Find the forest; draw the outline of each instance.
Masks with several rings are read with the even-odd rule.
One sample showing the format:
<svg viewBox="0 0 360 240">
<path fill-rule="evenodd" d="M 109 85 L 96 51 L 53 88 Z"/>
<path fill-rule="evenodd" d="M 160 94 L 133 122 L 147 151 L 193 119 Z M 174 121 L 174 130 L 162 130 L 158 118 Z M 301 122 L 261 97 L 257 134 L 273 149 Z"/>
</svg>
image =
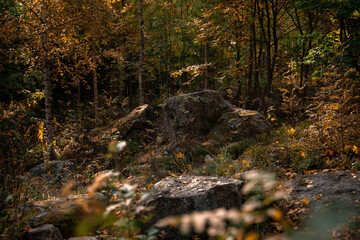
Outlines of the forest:
<svg viewBox="0 0 360 240">
<path fill-rule="evenodd" d="M 360 0 L 35 0 L 0 0 L 0 239 L 245 239 L 360 239 Z"/>
</svg>

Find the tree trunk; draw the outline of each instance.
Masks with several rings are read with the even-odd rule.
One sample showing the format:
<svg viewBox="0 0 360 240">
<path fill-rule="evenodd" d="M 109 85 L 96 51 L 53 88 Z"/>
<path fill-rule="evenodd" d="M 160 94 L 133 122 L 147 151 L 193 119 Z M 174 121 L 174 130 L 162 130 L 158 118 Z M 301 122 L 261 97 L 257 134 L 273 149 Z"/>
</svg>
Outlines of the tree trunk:
<svg viewBox="0 0 360 240">
<path fill-rule="evenodd" d="M 204 89 L 208 89 L 209 87 L 209 71 L 207 66 L 206 66 L 204 72 Z M 204 45 L 204 64 L 207 65 L 209 63 L 208 59 L 208 55 L 209 45 L 208 43 Z"/>
<path fill-rule="evenodd" d="M 94 65 L 92 69 L 93 81 L 93 85 L 94 109 L 95 124 L 97 125 L 98 123 L 98 81 L 97 76 L 96 65 L 94 62 Z"/>
<path fill-rule="evenodd" d="M 252 92 L 252 78 L 254 74 L 254 58 L 253 44 L 250 40 L 249 49 L 249 67 L 248 74 L 247 91 L 246 93 L 247 99 L 250 99 L 252 95 L 251 90 Z"/>
<path fill-rule="evenodd" d="M 81 101 L 81 80 L 79 79 L 74 81 L 76 82 L 76 88 L 77 92 L 76 97 L 76 106 L 79 107 L 80 107 Z"/>
<path fill-rule="evenodd" d="M 266 99 L 269 95 L 270 91 L 270 89 L 273 79 L 273 72 L 272 63 L 271 46 L 272 42 L 271 41 L 271 32 L 272 34 L 271 27 L 271 19 L 269 6 L 267 1 L 265 1 L 265 10 L 267 21 L 266 30 L 266 34 L 267 34 L 266 38 L 264 37 L 266 40 L 266 61 L 267 79 L 263 94 L 263 98 L 261 104 L 261 110 L 266 113 L 267 108 L 267 104 Z M 277 20 L 273 19 L 274 23 Z"/>
<path fill-rule="evenodd" d="M 278 40 L 277 31 L 278 23 L 279 7 L 280 3 L 277 1 L 264 1 L 264 10 L 260 10 L 260 6 L 258 3 L 259 13 L 259 20 L 264 41 L 265 41 L 266 53 L 266 69 L 267 73 L 266 78 L 266 83 L 262 95 L 261 100 L 261 104 L 260 108 L 262 112 L 266 113 L 268 106 L 267 102 L 270 95 L 270 92 L 274 76 L 275 67 L 277 59 L 278 47 Z M 265 15 L 266 21 L 264 21 L 264 17 L 261 12 Z M 266 23 L 266 26 L 263 25 Z"/>
<path fill-rule="evenodd" d="M 53 135 L 52 121 L 51 96 L 51 84 L 50 80 L 49 59 L 48 38 L 47 27 L 48 9 L 47 0 L 42 0 L 42 18 L 43 30 L 41 36 L 43 51 L 43 70 L 42 68 L 44 83 L 45 107 L 45 122 L 46 132 L 47 154 L 50 160 L 55 159 L 56 155 L 55 155 Z"/>
<path fill-rule="evenodd" d="M 144 50 L 144 32 L 143 9 L 143 0 L 139 0 L 138 16 L 139 20 L 140 30 L 140 49 L 139 68 L 139 74 L 138 78 L 139 84 L 139 104 L 142 105 L 145 103 L 144 96 L 144 89 L 143 70 Z"/>
<path fill-rule="evenodd" d="M 256 19 L 257 7 L 257 1 L 255 0 L 254 3 L 254 8 L 253 17 L 252 15 L 253 20 L 251 25 L 251 29 L 253 40 L 253 52 L 254 72 L 254 88 L 253 93 L 254 91 L 254 95 L 253 97 L 257 96 L 256 97 L 260 98 L 261 94 L 260 84 L 259 75 L 260 63 L 262 48 L 261 42 L 260 44 L 258 58 L 257 55 L 257 45 L 256 28 L 255 23 Z"/>
</svg>

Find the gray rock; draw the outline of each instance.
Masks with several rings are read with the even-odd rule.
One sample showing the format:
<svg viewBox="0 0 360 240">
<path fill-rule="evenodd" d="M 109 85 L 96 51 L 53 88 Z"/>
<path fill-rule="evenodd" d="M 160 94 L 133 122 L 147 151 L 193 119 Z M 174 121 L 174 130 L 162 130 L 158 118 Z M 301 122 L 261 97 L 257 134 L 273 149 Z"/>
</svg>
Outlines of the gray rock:
<svg viewBox="0 0 360 240">
<path fill-rule="evenodd" d="M 128 140 L 134 138 L 140 134 L 144 133 L 146 129 L 151 129 L 152 127 L 151 121 L 154 117 L 154 109 L 150 105 L 144 104 L 146 105 L 139 106 L 126 116 L 122 118 L 116 120 L 112 122 L 108 125 L 102 128 L 91 131 L 89 135 L 92 142 L 99 142 L 105 139 L 110 138 L 115 138 L 119 140 Z"/>
<path fill-rule="evenodd" d="M 317 210 L 329 205 L 335 205 L 336 207 L 349 209 L 353 212 L 360 213 L 360 172 L 342 171 L 334 171 L 334 172 L 311 174 L 309 174 L 297 177 L 291 182 L 286 183 L 288 187 L 293 189 L 292 194 L 295 197 L 300 200 L 305 198 L 310 201 L 309 205 L 312 209 Z"/>
<path fill-rule="evenodd" d="M 164 137 L 171 140 L 175 140 L 187 134 L 190 134 L 195 137 L 207 135 L 214 126 L 223 113 L 232 111 L 232 105 L 221 97 L 217 92 L 209 90 L 202 91 L 186 94 L 170 98 L 165 101 L 163 105 L 163 131 Z"/>
<path fill-rule="evenodd" d="M 237 108 L 232 105 L 223 99 L 219 93 L 209 90 L 205 90 L 197 92 L 182 95 L 167 99 L 164 103 L 163 108 L 164 117 L 163 118 L 163 137 L 171 141 L 175 141 L 180 139 L 185 136 L 189 136 L 193 139 L 202 140 L 212 138 L 220 141 L 225 140 L 239 140 L 253 136 L 259 133 L 268 131 L 270 128 L 264 116 L 258 112 L 254 111 Z"/>
<path fill-rule="evenodd" d="M 101 193 L 96 193 L 94 197 L 91 197 L 87 194 L 83 194 L 70 196 L 65 198 L 49 199 L 50 200 L 37 201 L 33 203 L 27 207 L 26 211 L 29 215 L 29 223 L 31 227 L 35 227 L 40 226 L 45 223 L 52 224 L 59 228 L 64 237 L 69 237 L 72 235 L 74 226 L 75 226 L 77 221 L 81 220 L 82 217 L 87 214 L 91 214 L 91 211 L 95 211 L 100 209 L 103 210 L 108 204 L 109 199 Z"/>
<path fill-rule="evenodd" d="M 265 117 L 260 113 L 256 111 L 243 109 L 234 107 L 232 112 L 224 113 L 218 120 L 216 126 L 212 129 L 211 134 L 216 137 L 221 135 L 226 136 L 227 140 L 238 141 L 255 136 L 256 134 L 263 133 L 269 131 L 270 127 Z"/>
<path fill-rule="evenodd" d="M 44 181 L 49 182 L 53 182 L 60 181 L 64 178 L 66 178 L 70 176 L 73 169 L 74 165 L 71 161 L 48 161 L 50 162 L 45 162 L 38 165 L 31 169 L 30 168 L 29 174 L 30 172 L 30 177 L 42 177 Z"/>
<path fill-rule="evenodd" d="M 24 237 L 25 239 L 30 240 L 61 240 L 63 239 L 58 228 L 54 227 L 54 225 L 50 224 L 45 224 L 45 225 L 35 228 L 31 229 L 28 231 L 26 233 Z"/>
<path fill-rule="evenodd" d="M 151 191 L 155 192 L 138 204 L 136 208 L 137 212 L 137 216 L 141 216 L 142 212 L 141 209 L 148 207 L 152 208 L 153 217 L 149 225 L 153 224 L 160 219 L 169 216 L 179 215 L 196 211 L 202 211 L 224 207 L 228 209 L 231 208 L 239 208 L 242 203 L 242 196 L 240 190 L 244 182 L 236 178 L 201 176 L 195 176 L 185 175 L 178 178 L 169 177 L 155 184 L 151 190 Z"/>
</svg>

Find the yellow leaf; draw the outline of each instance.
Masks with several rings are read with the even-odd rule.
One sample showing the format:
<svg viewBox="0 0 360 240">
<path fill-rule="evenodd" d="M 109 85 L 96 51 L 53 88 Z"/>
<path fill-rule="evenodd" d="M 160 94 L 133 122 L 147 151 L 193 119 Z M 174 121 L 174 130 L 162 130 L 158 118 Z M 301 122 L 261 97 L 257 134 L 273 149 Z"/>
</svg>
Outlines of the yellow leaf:
<svg viewBox="0 0 360 240">
<path fill-rule="evenodd" d="M 174 174 L 169 171 L 169 173 L 168 171 L 169 175 L 175 178 L 176 178 L 180 177 Z"/>
<path fill-rule="evenodd" d="M 303 199 L 299 201 L 301 202 L 305 205 L 309 205 L 309 201 L 310 202 L 307 198 L 303 198 Z"/>
<path fill-rule="evenodd" d="M 348 145 L 346 145 L 344 149 L 346 151 L 350 151 L 348 150 L 352 149 L 352 146 Z"/>
<path fill-rule="evenodd" d="M 148 190 L 149 189 L 154 185 L 152 184 L 151 183 L 147 185 Z"/>
<path fill-rule="evenodd" d="M 290 135 L 295 135 L 293 134 L 297 131 L 296 130 L 292 128 L 288 130 L 287 129 L 287 133 Z"/>
<path fill-rule="evenodd" d="M 39 122 L 38 125 L 38 132 L 37 136 L 40 141 L 43 142 L 44 125 L 44 124 L 43 122 Z"/>
<path fill-rule="evenodd" d="M 331 104 L 331 108 L 335 110 L 338 110 L 339 108 L 339 106 L 335 104 Z"/>
<path fill-rule="evenodd" d="M 359 154 L 359 148 L 358 147 L 354 145 L 353 148 L 353 150 L 355 154 Z"/>
<path fill-rule="evenodd" d="M 200 145 L 205 146 L 210 146 L 213 145 L 209 142 L 204 142 Z"/>
<path fill-rule="evenodd" d="M 176 158 L 180 159 L 184 157 L 184 154 L 181 152 L 179 152 L 176 156 Z"/>
</svg>

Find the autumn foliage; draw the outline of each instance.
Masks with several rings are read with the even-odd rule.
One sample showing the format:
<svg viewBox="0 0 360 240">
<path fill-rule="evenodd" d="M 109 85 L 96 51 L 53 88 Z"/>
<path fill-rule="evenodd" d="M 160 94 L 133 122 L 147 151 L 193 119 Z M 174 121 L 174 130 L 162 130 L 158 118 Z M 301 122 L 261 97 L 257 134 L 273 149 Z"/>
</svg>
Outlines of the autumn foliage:
<svg viewBox="0 0 360 240">
<path fill-rule="evenodd" d="M 75 188 L 84 191 L 94 173 L 116 167 L 124 178 L 139 174 L 143 179 L 144 189 L 167 175 L 194 174 L 238 177 L 240 173 L 252 169 L 272 170 L 285 178 L 290 175 L 338 169 L 360 170 L 360 81 L 360 1 L 356 0 L 196 0 L 192 1 L 178 0 L 2 0 L 0 6 L 0 209 L 15 209 L 29 202 L 49 197 L 53 193 L 62 191 L 51 186 L 28 182 L 28 171 L 39 164 L 53 160 L 74 160 L 77 173 Z M 185 142 L 192 153 L 178 150 L 172 152 L 163 149 L 165 142 L 160 135 L 161 104 L 166 98 L 203 89 L 216 90 L 238 107 L 260 111 L 267 119 L 272 128 L 271 132 L 234 143 L 213 144 L 212 139 L 193 145 L 192 141 Z M 95 141 L 92 134 L 99 131 L 105 136 L 115 134 L 102 131 L 138 106 L 139 102 L 153 106 L 156 118 L 154 125 L 144 136 L 128 141 L 124 151 L 118 154 L 116 142 L 124 139 L 105 139 Z M 25 210 L 14 217 L 2 210 L 0 217 L 0 232 L 7 231 L 10 237 L 20 237 L 26 227 Z M 148 170 L 138 170 L 151 158 L 152 163 Z M 276 218 L 278 210 L 271 208 L 270 217 Z M 88 189 L 91 194 L 100 186 L 92 185 L 94 189 Z M 157 154 L 162 149 L 167 155 Z M 136 162 L 142 156 L 145 160 Z"/>
</svg>

